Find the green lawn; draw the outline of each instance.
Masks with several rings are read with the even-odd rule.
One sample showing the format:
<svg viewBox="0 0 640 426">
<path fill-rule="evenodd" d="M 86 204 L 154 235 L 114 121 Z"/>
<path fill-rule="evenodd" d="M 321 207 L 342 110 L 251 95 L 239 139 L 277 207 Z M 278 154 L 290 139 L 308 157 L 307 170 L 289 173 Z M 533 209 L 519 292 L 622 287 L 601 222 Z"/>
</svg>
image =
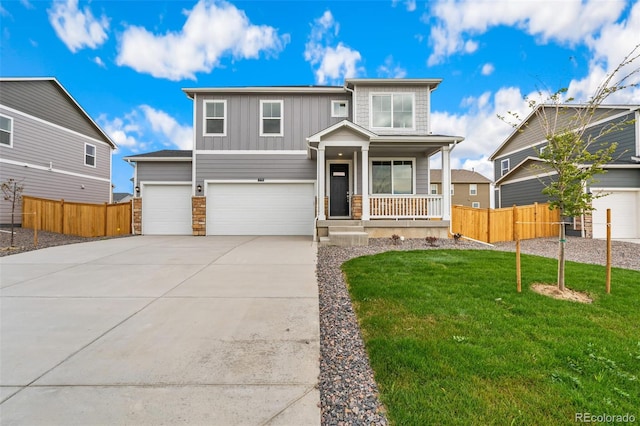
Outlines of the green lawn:
<svg viewBox="0 0 640 426">
<path fill-rule="evenodd" d="M 629 413 L 640 422 L 640 272 L 614 268 L 612 272 L 612 293 L 605 294 L 605 267 L 567 262 L 566 281 L 568 288 L 586 292 L 595 300 L 591 305 L 557 300 L 530 291 L 530 285 L 537 282 L 556 283 L 557 260 L 533 256 L 522 255 L 522 293 L 516 293 L 515 253 L 480 250 L 426 250 L 422 251 L 395 251 L 349 260 L 343 267 L 377 382 L 391 422 L 396 425 L 497 424 L 536 425 L 573 424 L 576 413 L 623 415 Z"/>
</svg>

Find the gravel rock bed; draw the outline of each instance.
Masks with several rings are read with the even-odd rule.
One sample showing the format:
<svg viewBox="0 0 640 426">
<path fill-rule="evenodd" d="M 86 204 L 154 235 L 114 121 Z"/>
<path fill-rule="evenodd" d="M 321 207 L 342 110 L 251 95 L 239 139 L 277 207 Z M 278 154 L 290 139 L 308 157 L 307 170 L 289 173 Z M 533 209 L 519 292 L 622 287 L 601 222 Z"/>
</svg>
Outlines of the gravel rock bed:
<svg viewBox="0 0 640 426">
<path fill-rule="evenodd" d="M 319 290 L 320 322 L 320 373 L 319 384 L 321 400 L 322 425 L 388 425 L 384 409 L 378 398 L 378 391 L 364 346 L 362 337 L 340 267 L 343 263 L 351 258 L 393 250 L 436 249 L 484 249 L 508 251 L 515 251 L 515 242 L 498 243 L 494 247 L 464 240 L 457 243 L 452 240 L 437 240 L 438 247 L 431 247 L 422 239 L 408 239 L 395 246 L 390 239 L 370 239 L 367 247 L 318 247 L 317 273 Z M 606 261 L 606 241 L 567 237 L 566 259 L 572 261 L 605 265 Z M 627 242 L 612 241 L 612 266 L 640 270 L 640 245 Z M 557 237 L 523 241 L 520 248 L 523 253 L 555 258 L 557 254 Z"/>
</svg>

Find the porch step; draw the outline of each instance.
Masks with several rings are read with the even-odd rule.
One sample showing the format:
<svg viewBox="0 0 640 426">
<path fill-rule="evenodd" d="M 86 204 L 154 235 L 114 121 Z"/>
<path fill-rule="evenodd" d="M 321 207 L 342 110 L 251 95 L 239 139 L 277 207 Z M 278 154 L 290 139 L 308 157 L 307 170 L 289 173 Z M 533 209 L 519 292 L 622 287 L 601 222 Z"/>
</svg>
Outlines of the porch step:
<svg viewBox="0 0 640 426">
<path fill-rule="evenodd" d="M 328 232 L 330 236 L 332 233 L 349 232 L 364 232 L 364 226 L 360 225 L 346 225 L 348 226 L 342 225 L 338 225 L 340 226 L 328 226 Z"/>
<path fill-rule="evenodd" d="M 353 246 L 364 246 L 368 245 L 368 235 L 364 230 L 364 226 L 328 226 L 328 237 L 320 237 L 320 246 L 340 246 L 344 247 Z"/>
</svg>

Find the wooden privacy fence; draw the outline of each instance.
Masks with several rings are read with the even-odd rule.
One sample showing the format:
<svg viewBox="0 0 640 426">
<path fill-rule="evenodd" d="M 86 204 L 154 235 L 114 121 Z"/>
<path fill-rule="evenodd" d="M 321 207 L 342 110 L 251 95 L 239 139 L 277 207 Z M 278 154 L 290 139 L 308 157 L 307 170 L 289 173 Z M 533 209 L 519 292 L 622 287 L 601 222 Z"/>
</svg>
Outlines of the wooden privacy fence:
<svg viewBox="0 0 640 426">
<path fill-rule="evenodd" d="M 27 213 L 35 212 L 35 214 L 25 214 L 22 224 L 23 228 L 34 229 L 36 225 L 39 230 L 86 237 L 114 236 L 131 234 L 131 226 L 132 210 L 131 203 L 107 204 L 93 204 L 70 202 L 62 200 L 51 200 L 27 196 L 23 196 L 22 212 Z"/>
<path fill-rule="evenodd" d="M 518 234 L 520 239 L 528 239 L 555 236 L 559 235 L 558 223 L 560 218 L 558 209 L 549 210 L 549 204 L 536 204 L 526 206 L 515 206 L 511 208 L 491 209 L 481 209 L 456 205 L 452 207 L 452 229 L 454 233 L 459 233 L 470 238 L 490 243 L 505 241 L 514 241 Z"/>
</svg>

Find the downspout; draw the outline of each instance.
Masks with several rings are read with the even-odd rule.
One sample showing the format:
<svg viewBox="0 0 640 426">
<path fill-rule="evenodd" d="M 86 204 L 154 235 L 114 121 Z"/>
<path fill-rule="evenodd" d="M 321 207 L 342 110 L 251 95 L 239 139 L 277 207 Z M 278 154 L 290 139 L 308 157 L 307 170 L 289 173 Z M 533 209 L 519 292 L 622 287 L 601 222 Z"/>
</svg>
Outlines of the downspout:
<svg viewBox="0 0 640 426">
<path fill-rule="evenodd" d="M 316 190 L 316 213 L 314 219 L 314 242 L 318 242 L 319 240 L 317 228 L 318 214 L 320 206 L 320 202 L 318 199 L 318 195 L 317 197 L 318 192 Z M 308 149 L 310 149 L 314 150 L 318 153 L 318 148 L 314 147 L 309 144 L 308 139 L 306 144 Z M 318 184 L 317 180 L 317 176 L 316 179 L 316 185 Z"/>
</svg>

